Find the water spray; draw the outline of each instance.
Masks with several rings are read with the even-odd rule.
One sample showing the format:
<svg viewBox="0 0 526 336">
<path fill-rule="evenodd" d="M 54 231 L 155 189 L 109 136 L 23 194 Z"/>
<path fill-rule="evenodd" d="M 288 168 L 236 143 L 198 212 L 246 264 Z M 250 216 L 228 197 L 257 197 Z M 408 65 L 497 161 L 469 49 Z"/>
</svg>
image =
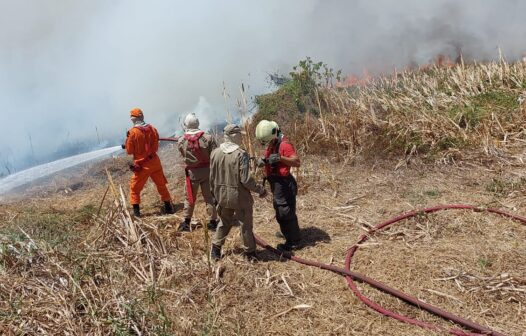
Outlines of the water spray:
<svg viewBox="0 0 526 336">
<path fill-rule="evenodd" d="M 0 180 L 0 195 L 4 194 L 15 188 L 31 182 L 37 179 L 48 176 L 52 174 L 71 167 L 107 156 L 121 150 L 121 145 L 111 147 L 72 156 L 51 162 L 39 165 L 10 175 Z M 167 137 L 159 138 L 159 141 L 176 142 L 180 139 L 179 135 L 172 137 Z"/>
<path fill-rule="evenodd" d="M 86 153 L 76 155 L 40 165 L 12 174 L 0 180 L 0 195 L 4 194 L 15 188 L 31 182 L 37 179 L 48 176 L 52 174 L 71 167 L 87 162 L 107 156 L 121 150 L 121 145 L 117 146 L 101 149 Z"/>
</svg>

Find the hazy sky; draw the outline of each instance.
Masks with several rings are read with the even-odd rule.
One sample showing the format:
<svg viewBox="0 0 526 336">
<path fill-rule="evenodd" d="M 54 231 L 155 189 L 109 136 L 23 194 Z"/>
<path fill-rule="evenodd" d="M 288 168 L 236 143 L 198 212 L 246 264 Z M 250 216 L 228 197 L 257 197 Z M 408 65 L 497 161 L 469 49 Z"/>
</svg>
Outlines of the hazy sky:
<svg viewBox="0 0 526 336">
<path fill-rule="evenodd" d="M 286 73 L 301 59 L 311 56 L 347 73 L 368 70 L 387 70 L 414 62 L 426 63 L 439 53 L 454 55 L 459 47 L 466 58 L 487 59 L 496 57 L 498 45 L 509 59 L 521 57 L 526 50 L 525 1 L 513 0 L 374 0 L 228 0 L 188 1 L 164 0 L 0 0 L 0 115 L 3 125 L 0 135 L 0 160 L 9 152 L 16 158 L 28 154 L 30 133 L 37 155 L 48 153 L 65 141 L 96 139 L 95 126 L 103 139 L 121 135 L 129 125 L 128 112 L 133 106 L 141 107 L 150 121 L 165 135 L 179 128 L 178 115 L 196 110 L 205 126 L 216 120 L 225 120 L 225 103 L 222 95 L 223 81 L 232 97 L 229 104 L 233 105 L 241 83 L 250 85 L 250 96 L 267 91 L 266 74 L 275 71 Z"/>
</svg>

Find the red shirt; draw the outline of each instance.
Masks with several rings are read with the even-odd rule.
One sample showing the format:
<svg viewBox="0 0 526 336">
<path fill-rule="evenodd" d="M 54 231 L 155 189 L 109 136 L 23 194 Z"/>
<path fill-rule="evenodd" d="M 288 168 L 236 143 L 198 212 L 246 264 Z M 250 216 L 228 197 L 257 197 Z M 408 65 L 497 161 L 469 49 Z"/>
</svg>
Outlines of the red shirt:
<svg viewBox="0 0 526 336">
<path fill-rule="evenodd" d="M 269 159 L 270 154 L 277 153 L 281 156 L 286 157 L 290 157 L 296 154 L 296 152 L 292 144 L 288 142 L 285 136 L 281 136 L 281 141 L 278 149 L 274 144 L 271 144 L 266 148 L 265 153 L 265 158 Z M 279 162 L 275 168 L 268 164 L 265 165 L 265 175 L 268 176 L 273 175 L 284 176 L 288 176 L 290 173 L 290 169 L 291 167 Z"/>
</svg>

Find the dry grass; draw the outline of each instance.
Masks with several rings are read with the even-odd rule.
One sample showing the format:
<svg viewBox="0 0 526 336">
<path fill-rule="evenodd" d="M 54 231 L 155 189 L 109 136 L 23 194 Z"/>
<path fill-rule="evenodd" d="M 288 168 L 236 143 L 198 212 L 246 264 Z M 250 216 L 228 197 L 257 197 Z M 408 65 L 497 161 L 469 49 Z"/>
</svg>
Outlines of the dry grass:
<svg viewBox="0 0 526 336">
<path fill-rule="evenodd" d="M 199 225 L 207 221 L 203 202 L 198 202 L 195 217 L 196 230 L 183 235 L 176 232 L 181 215 L 162 216 L 155 187 L 148 183 L 143 193 L 143 220 L 133 220 L 125 208 L 129 174 L 125 158 L 117 158 L 71 170 L 20 190 L 21 194 L 3 202 L 0 212 L 0 334 L 9 335 L 428 335 L 433 333 L 378 315 L 354 297 L 341 276 L 281 260 L 260 249 L 261 262 L 251 264 L 239 256 L 240 237 L 236 228 L 227 241 L 221 263 L 211 264 L 208 256 L 210 237 Z M 335 163 L 324 156 L 302 156 L 302 167 L 294 171 L 299 183 L 298 214 L 306 245 L 297 255 L 342 266 L 347 248 L 376 223 L 402 212 L 434 204 L 462 202 L 505 209 L 525 215 L 524 176 L 520 153 L 524 141 L 521 123 L 524 113 L 518 103 L 510 110 L 508 104 L 523 91 L 525 64 L 496 63 L 435 68 L 383 78 L 355 92 L 333 89 L 320 92 L 321 117 L 302 120 L 284 129 L 302 152 L 315 152 L 329 145 L 340 162 Z M 352 269 L 454 313 L 510 335 L 522 336 L 526 327 L 526 242 L 526 226 L 496 216 L 458 210 L 420 217 L 397 224 L 387 231 L 375 234 L 357 253 Z M 181 210 L 183 198 L 183 170 L 179 167 L 175 146 L 167 145 L 160 152 L 176 209 Z M 362 283 L 360 287 L 371 298 L 400 313 L 450 328 L 450 323 L 405 304 Z M 273 236 L 277 228 L 271 202 L 257 199 L 255 209 L 255 231 L 273 245 L 281 241 Z M 392 153 L 404 153 L 404 159 L 353 160 L 373 148 L 390 148 Z M 421 152 L 446 165 L 427 165 L 411 159 Z M 252 156 L 259 150 L 248 136 L 244 141 Z M 504 99 L 491 113 L 486 99 Z M 444 138 L 450 139 L 453 146 L 442 148 Z M 107 169 L 114 183 L 108 183 Z M 472 149 L 471 155 L 462 146 Z"/>
<path fill-rule="evenodd" d="M 477 157 L 509 163 L 515 163 L 519 160 L 515 155 L 523 148 L 526 138 L 522 125 L 525 116 L 524 105 L 526 82 L 526 62 L 509 63 L 502 61 L 478 64 L 459 64 L 451 66 L 433 66 L 417 70 L 409 70 L 373 79 L 366 85 L 347 88 L 329 88 L 321 90 L 318 95 L 321 112 L 317 118 L 307 115 L 304 119 L 291 122 L 285 129 L 303 151 L 314 153 L 323 152 L 327 147 L 332 148 L 338 158 L 347 160 L 360 154 L 371 156 L 401 155 L 409 159 L 416 154 L 426 154 L 431 161 L 451 162 L 467 157 Z"/>
<path fill-rule="evenodd" d="M 232 335 L 276 334 L 283 335 L 353 334 L 428 335 L 427 331 L 397 322 L 373 312 L 356 299 L 346 287 L 343 278 L 331 273 L 281 261 L 261 250 L 262 261 L 254 264 L 246 262 L 237 253 L 240 243 L 236 229 L 227 242 L 224 259 L 217 266 L 208 262 L 209 238 L 201 228 L 182 236 L 175 231 L 181 215 L 160 216 L 155 187 L 148 185 L 144 197 L 146 217 L 141 221 L 133 221 L 123 206 L 119 186 L 127 181 L 128 173 L 117 170 L 121 163 L 109 161 L 103 164 L 113 168 L 116 190 L 108 192 L 101 213 L 97 217 L 98 207 L 108 184 L 103 165 L 84 168 L 86 187 L 65 194 L 61 191 L 74 181 L 52 186 L 55 193 L 5 204 L 0 212 L 1 227 L 0 316 L 3 334 L 180 335 Z M 525 228 L 515 222 L 472 212 L 449 212 L 407 221 L 375 237 L 357 253 L 354 269 L 450 311 L 511 335 L 520 335 L 526 327 L 525 297 L 522 292 L 526 261 Z M 521 170 L 493 171 L 482 167 L 422 166 L 392 170 L 395 162 L 387 161 L 374 166 L 338 167 L 319 157 L 307 157 L 297 174 L 301 189 L 298 201 L 299 218 L 308 244 L 298 255 L 338 265 L 342 264 L 346 250 L 367 228 L 388 217 L 416 207 L 461 200 L 470 203 L 520 209 L 526 205 L 520 183 L 503 183 L 498 190 L 487 187 L 498 181 L 517 181 L 521 176 Z M 271 204 L 258 200 L 255 212 L 256 232 L 274 244 L 280 241 L 272 235 L 277 230 Z M 446 322 L 402 303 L 365 285 L 360 285 L 368 295 L 396 311 L 448 326 Z M 162 152 L 167 173 L 173 180 L 174 200 L 182 200 L 182 195 L 176 193 L 182 174 L 175 165 L 170 165 L 171 148 Z M 203 223 L 206 218 L 204 207 L 199 203 L 195 219 Z"/>
</svg>

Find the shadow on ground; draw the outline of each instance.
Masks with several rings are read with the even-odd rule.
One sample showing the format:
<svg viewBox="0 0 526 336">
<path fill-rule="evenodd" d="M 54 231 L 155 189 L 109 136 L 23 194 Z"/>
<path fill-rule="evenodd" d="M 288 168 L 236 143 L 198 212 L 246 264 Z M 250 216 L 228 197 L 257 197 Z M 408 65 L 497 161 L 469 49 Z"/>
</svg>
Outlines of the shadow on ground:
<svg viewBox="0 0 526 336">
<path fill-rule="evenodd" d="M 330 243 L 331 239 L 328 233 L 320 228 L 314 227 L 301 228 L 302 243 L 302 247 L 310 247 L 315 246 L 319 243 Z"/>
<path fill-rule="evenodd" d="M 314 227 L 301 228 L 301 235 L 302 237 L 301 246 L 295 250 L 299 250 L 303 249 L 307 247 L 311 247 L 315 246 L 320 243 L 330 243 L 331 239 L 328 233 L 320 228 Z M 272 251 L 265 249 L 262 251 L 258 252 L 258 257 L 260 261 L 285 261 L 288 259 L 280 255 L 278 255 Z M 294 250 L 293 252 L 288 254 L 294 255 Z"/>
</svg>

